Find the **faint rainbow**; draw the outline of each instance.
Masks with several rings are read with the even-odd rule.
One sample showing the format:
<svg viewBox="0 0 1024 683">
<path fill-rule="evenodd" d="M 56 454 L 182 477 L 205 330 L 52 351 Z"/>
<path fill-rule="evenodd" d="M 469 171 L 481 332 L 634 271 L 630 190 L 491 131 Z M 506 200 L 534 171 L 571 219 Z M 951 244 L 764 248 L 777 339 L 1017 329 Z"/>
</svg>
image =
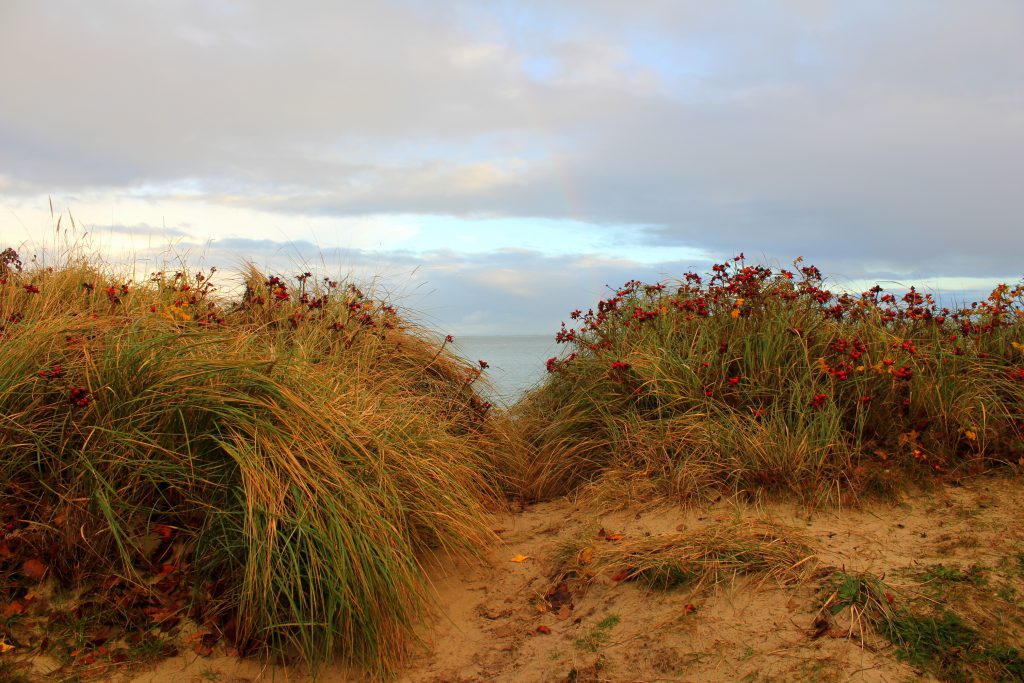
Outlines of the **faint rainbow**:
<svg viewBox="0 0 1024 683">
<path fill-rule="evenodd" d="M 589 223 L 584 201 L 584 194 L 572 173 L 566 155 L 552 156 L 552 161 L 557 181 L 566 211 L 566 216 L 583 229 L 588 229 Z M 597 298 L 604 298 L 607 293 L 606 285 L 616 286 L 622 283 L 608 282 L 606 276 L 601 274 L 597 268 L 586 268 L 582 284 L 586 289 L 592 300 L 576 301 L 576 307 L 586 310 L 591 307 L 596 307 Z"/>
</svg>

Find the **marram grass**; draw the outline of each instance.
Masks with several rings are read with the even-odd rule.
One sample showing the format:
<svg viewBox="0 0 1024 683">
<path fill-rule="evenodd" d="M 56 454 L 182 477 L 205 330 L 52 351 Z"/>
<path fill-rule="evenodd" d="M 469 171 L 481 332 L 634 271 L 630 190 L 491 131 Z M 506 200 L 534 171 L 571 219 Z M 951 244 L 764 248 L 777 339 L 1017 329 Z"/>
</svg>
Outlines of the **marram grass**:
<svg viewBox="0 0 1024 683">
<path fill-rule="evenodd" d="M 562 564 L 556 583 L 569 576 L 595 577 L 602 574 L 616 581 L 634 581 L 656 590 L 686 589 L 696 591 L 740 576 L 755 577 L 761 581 L 793 582 L 804 578 L 818 566 L 818 560 L 805 535 L 792 528 L 762 520 L 736 520 L 673 532 L 639 536 L 608 537 L 596 542 L 592 538 L 572 540 L 561 547 L 559 553 Z"/>
<path fill-rule="evenodd" d="M 925 477 L 957 477 L 1000 463 L 1024 467 L 1024 286 L 999 286 L 986 301 L 949 310 L 915 289 L 897 298 L 876 287 L 860 295 L 832 293 L 817 268 L 797 265 L 793 272 L 748 265 L 740 258 L 714 267 L 709 279 L 689 272 L 678 282 L 648 284 L 632 281 L 587 312 L 575 311 L 556 337 L 571 353 L 548 360 L 548 380 L 516 405 L 519 424 L 534 450 L 532 465 L 525 475 L 528 495 L 542 498 L 588 487 L 589 494 L 610 498 L 665 496 L 698 500 L 724 491 L 779 495 L 812 504 L 833 503 L 868 492 L 892 492 Z"/>
<path fill-rule="evenodd" d="M 451 354 L 447 343 L 402 320 L 393 308 L 364 295 L 357 288 L 303 275 L 290 281 L 249 271 L 244 295 L 234 301 L 218 299 L 204 273 L 159 273 L 144 282 L 128 282 L 111 269 L 73 258 L 55 268 L 24 268 L 10 249 L 0 265 L 0 481 L 7 511 L 28 523 L 18 533 L 22 557 L 41 557 L 60 581 L 81 584 L 115 575 L 142 586 L 152 571 L 154 536 L 172 544 L 172 560 L 195 584 L 192 616 L 221 626 L 243 651 L 264 648 L 300 655 L 313 666 L 336 659 L 372 672 L 387 673 L 403 658 L 429 596 L 417 559 L 430 551 L 472 552 L 490 540 L 485 514 L 503 499 L 513 451 L 505 422 L 473 390 L 481 372 Z"/>
</svg>

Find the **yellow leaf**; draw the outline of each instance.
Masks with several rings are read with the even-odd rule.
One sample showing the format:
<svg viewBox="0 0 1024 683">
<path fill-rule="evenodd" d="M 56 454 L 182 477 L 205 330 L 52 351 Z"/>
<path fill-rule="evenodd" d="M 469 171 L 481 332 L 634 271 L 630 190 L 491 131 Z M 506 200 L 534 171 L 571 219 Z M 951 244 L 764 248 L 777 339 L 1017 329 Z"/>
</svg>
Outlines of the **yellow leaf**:
<svg viewBox="0 0 1024 683">
<path fill-rule="evenodd" d="M 966 430 L 964 433 L 967 438 L 972 441 L 977 439 L 977 435 L 974 431 L 970 430 Z"/>
<path fill-rule="evenodd" d="M 6 653 L 11 651 L 16 648 L 12 645 L 8 644 L 4 639 L 0 638 L 0 653 Z"/>
<path fill-rule="evenodd" d="M 581 551 L 578 558 L 579 564 L 584 565 L 588 564 L 592 559 L 595 550 L 593 546 L 591 546 Z"/>
<path fill-rule="evenodd" d="M 529 559 L 529 556 L 521 554 L 516 554 L 510 561 L 517 563 L 521 563 Z"/>
</svg>

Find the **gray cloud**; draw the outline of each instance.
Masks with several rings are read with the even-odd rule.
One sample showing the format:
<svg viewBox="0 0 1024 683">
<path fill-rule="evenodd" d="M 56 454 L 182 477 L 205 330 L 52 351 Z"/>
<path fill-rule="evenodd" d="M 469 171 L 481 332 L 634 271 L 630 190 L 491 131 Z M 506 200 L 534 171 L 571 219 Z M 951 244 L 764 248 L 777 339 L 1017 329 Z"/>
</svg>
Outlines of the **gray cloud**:
<svg viewBox="0 0 1024 683">
<path fill-rule="evenodd" d="M 1024 196 L 1017 188 L 1024 172 L 1024 6 L 1014 0 L 821 3 L 587 2 L 503 4 L 377 3 L 25 3 L 5 6 L 0 24 L 0 89 L 7 94 L 0 118 L 0 196 L 153 185 L 170 196 L 184 182 L 210 201 L 301 215 L 416 214 L 574 218 L 599 226 L 640 225 L 634 239 L 652 245 L 693 245 L 719 254 L 743 250 L 784 261 L 800 253 L 853 279 L 874 274 L 979 275 L 1022 271 Z M 461 277 L 479 277 L 507 267 L 557 286 L 567 263 L 496 254 L 464 264 Z M 473 309 L 494 311 L 511 304 L 481 284 Z"/>
<path fill-rule="evenodd" d="M 446 249 L 421 253 L 404 251 L 375 251 L 327 246 L 302 240 L 282 241 L 265 239 L 229 238 L 205 242 L 180 241 L 172 253 L 156 248 L 134 254 L 146 271 L 175 266 L 178 256 L 195 265 L 219 267 L 218 285 L 226 292 L 237 291 L 240 281 L 237 273 L 250 263 L 266 274 L 293 276 L 308 270 L 320 277 L 343 278 L 402 307 L 407 314 L 444 334 L 553 334 L 573 309 L 590 309 L 628 280 L 639 279 L 644 282 L 671 281 L 690 269 L 707 274 L 711 261 L 667 261 L 645 264 L 623 259 L 600 258 L 586 254 L 547 255 L 535 250 L 511 249 L 469 255 Z M 809 259 L 830 274 L 829 287 L 856 290 L 858 281 L 879 282 L 888 290 L 902 294 L 911 284 L 932 292 L 924 281 L 935 273 L 888 271 L 833 259 L 824 261 Z M 986 297 L 991 288 L 938 290 L 945 303 L 977 300 Z M 792 267 L 789 261 L 749 252 L 747 257 L 775 268 Z"/>
</svg>

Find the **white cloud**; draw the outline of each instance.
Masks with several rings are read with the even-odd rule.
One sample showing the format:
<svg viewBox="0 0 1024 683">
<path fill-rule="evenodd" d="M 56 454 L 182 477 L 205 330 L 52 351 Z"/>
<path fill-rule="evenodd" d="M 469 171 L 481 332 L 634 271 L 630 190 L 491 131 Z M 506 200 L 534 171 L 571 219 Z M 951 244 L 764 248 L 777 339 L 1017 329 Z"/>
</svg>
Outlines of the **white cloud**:
<svg viewBox="0 0 1024 683">
<path fill-rule="evenodd" d="M 90 226 L 173 226 L 200 244 L 244 237 L 267 244 L 298 240 L 366 253 L 431 251 L 441 244 L 464 256 L 424 262 L 431 272 L 461 274 L 511 258 L 523 274 L 490 283 L 526 297 L 523 281 L 566 282 L 543 255 L 587 259 L 572 266 L 572 277 L 596 278 L 743 251 L 786 262 L 799 253 L 847 278 L 930 276 L 958 281 L 1021 270 L 1024 154 L 1024 5 L 1014 0 L 872 2 L 693 2 L 429 3 L 117 2 L 43 1 L 5 5 L 0 26 L 0 205 L 0 238 L 21 242 L 50 225 L 43 198 L 50 194 Z M 546 243 L 533 232 L 499 246 L 540 248 L 541 258 L 494 254 L 494 240 L 471 240 L 464 225 L 477 220 L 480 233 L 494 229 L 498 218 L 555 225 L 574 220 L 592 231 L 570 250 L 564 230 Z"/>
</svg>

